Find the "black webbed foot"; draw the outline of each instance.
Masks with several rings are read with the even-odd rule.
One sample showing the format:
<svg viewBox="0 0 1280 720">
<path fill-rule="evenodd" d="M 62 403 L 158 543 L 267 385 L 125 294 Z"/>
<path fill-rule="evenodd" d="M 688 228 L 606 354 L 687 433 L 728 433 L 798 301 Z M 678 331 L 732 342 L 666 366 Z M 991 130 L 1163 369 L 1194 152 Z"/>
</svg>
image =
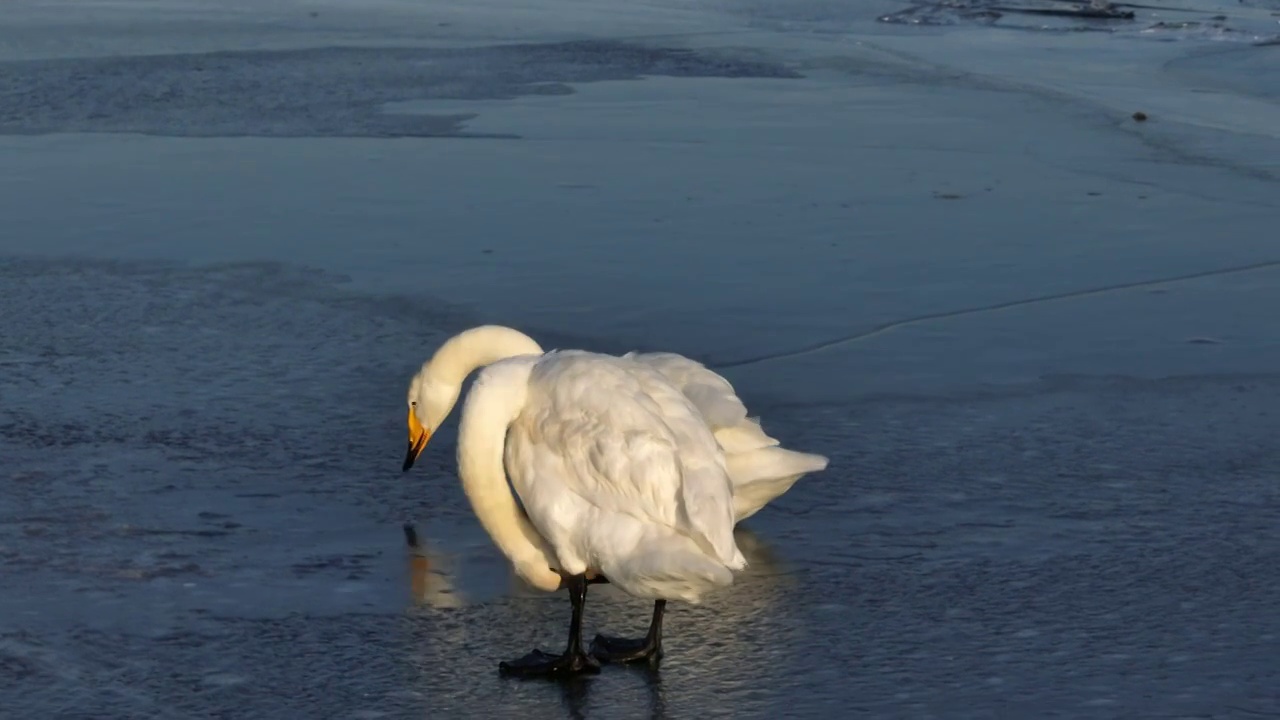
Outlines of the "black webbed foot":
<svg viewBox="0 0 1280 720">
<path fill-rule="evenodd" d="M 632 663 L 647 662 L 650 667 L 656 667 L 663 655 L 662 640 L 662 629 L 666 600 L 657 600 L 654 604 L 653 616 L 649 630 L 644 638 L 638 639 L 613 638 L 598 634 L 589 647 L 591 655 L 602 662 L 609 663 Z"/>
<path fill-rule="evenodd" d="M 622 664 L 646 662 L 651 665 L 656 665 L 663 656 L 661 642 L 651 637 L 637 639 L 615 638 L 597 634 L 590 646 L 590 654 L 602 663 L 617 663 Z"/>
<path fill-rule="evenodd" d="M 555 655 L 537 649 L 518 659 L 500 663 L 499 668 L 502 675 L 520 677 L 568 677 L 587 674 L 595 674 L 600 672 L 600 664 L 593 658 L 582 652 Z"/>
</svg>

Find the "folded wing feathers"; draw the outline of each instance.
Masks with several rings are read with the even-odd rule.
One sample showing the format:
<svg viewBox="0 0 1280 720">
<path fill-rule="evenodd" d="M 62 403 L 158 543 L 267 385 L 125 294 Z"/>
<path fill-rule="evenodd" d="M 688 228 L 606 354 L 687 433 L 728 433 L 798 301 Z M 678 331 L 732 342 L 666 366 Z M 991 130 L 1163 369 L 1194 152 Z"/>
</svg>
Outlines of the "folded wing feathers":
<svg viewBox="0 0 1280 720">
<path fill-rule="evenodd" d="M 731 568 L 746 564 L 733 539 L 732 488 L 716 442 L 689 399 L 648 366 L 617 358 L 574 351 L 548 354 L 531 379 L 548 389 L 550 403 L 540 421 L 549 442 L 561 442 L 573 478 L 566 479 L 577 492 L 599 507 L 667 525 L 687 535 Z"/>
<path fill-rule="evenodd" d="M 747 409 L 727 379 L 696 361 L 674 353 L 628 353 L 625 357 L 649 366 L 660 373 L 689 399 L 713 431 L 716 439 L 724 452 L 730 454 L 746 452 L 780 445 L 779 441 L 764 433 L 759 418 L 747 417 Z"/>
</svg>

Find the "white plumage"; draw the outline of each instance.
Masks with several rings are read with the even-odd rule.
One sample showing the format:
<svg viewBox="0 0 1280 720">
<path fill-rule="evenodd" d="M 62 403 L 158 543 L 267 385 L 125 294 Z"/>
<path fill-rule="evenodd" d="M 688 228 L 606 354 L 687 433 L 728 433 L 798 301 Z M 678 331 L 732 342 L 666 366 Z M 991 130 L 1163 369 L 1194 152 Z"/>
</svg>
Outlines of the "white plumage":
<svg viewBox="0 0 1280 720">
<path fill-rule="evenodd" d="M 531 338 L 508 328 L 485 326 L 462 333 L 444 344 L 411 382 L 407 470 L 456 402 L 464 377 L 482 366 L 463 408 L 458 441 L 459 474 L 478 519 L 524 580 L 547 591 L 602 575 L 630 595 L 658 600 L 677 599 L 695 603 L 709 590 L 729 584 L 746 562 L 733 537 L 733 526 L 785 491 L 803 474 L 826 468 L 826 457 L 785 450 L 753 420 L 727 380 L 694 361 L 672 353 L 630 354 L 618 357 L 575 350 L 544 352 Z M 517 506 L 507 486 L 508 478 L 524 509 Z M 577 651 L 572 630 L 570 648 L 560 662 Z M 581 603 L 575 598 L 575 623 L 580 621 Z M 660 629 L 661 604 L 655 612 L 655 626 Z"/>
<path fill-rule="evenodd" d="M 826 469 L 827 460 L 824 456 L 785 450 L 778 441 L 765 433 L 758 419 L 749 417 L 747 409 L 727 380 L 698 362 L 675 353 L 629 353 L 623 358 L 632 358 L 659 371 L 693 403 L 714 436 L 725 457 L 727 469 L 733 484 L 735 520 L 739 522 L 753 515 L 774 499 L 788 491 L 802 475 Z"/>
<path fill-rule="evenodd" d="M 657 371 L 633 360 L 577 351 L 550 352 L 535 360 L 507 361 L 528 367 L 526 403 L 508 430 L 505 466 L 534 526 L 553 548 L 561 570 L 574 575 L 598 570 L 626 592 L 639 597 L 680 599 L 696 603 L 704 590 L 733 582 L 731 571 L 745 567 L 745 561 L 734 540 L 733 491 L 719 445 L 692 403 Z"/>
</svg>

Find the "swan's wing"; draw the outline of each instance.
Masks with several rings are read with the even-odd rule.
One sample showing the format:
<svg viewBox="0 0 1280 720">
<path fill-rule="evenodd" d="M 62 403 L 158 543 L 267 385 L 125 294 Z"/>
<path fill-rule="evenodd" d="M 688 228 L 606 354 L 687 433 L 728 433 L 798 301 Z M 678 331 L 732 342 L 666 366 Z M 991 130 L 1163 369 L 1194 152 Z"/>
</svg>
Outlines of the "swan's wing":
<svg viewBox="0 0 1280 720">
<path fill-rule="evenodd" d="M 764 432 L 758 419 L 749 417 L 747 409 L 728 380 L 696 361 L 675 353 L 632 353 L 622 356 L 658 371 L 693 404 L 714 433 L 718 442 L 727 453 L 737 453 L 780 445 L 779 441 Z"/>
<path fill-rule="evenodd" d="M 747 418 L 747 409 L 728 381 L 699 362 L 674 353 L 629 353 L 622 357 L 645 365 L 659 372 L 675 387 L 690 400 L 713 429 L 736 426 Z"/>
<path fill-rule="evenodd" d="M 728 380 L 698 362 L 674 353 L 631 353 L 624 357 L 649 366 L 661 373 L 691 401 L 705 419 L 726 457 L 726 465 L 733 483 L 738 521 L 747 518 L 791 488 L 801 475 L 825 469 L 828 460 L 823 456 L 786 450 L 780 446 L 780 442 L 766 433 L 757 418 L 748 417 L 746 408 Z"/>
<path fill-rule="evenodd" d="M 684 395 L 651 368 L 625 359 L 576 351 L 547 353 L 535 366 L 530 378 L 527 404 L 517 421 L 528 466 L 538 468 L 540 482 L 557 481 L 595 507 L 669 527 L 689 537 L 727 565 L 739 568 L 743 561 L 732 536 L 734 521 L 732 490 L 719 446 L 697 410 Z"/>
</svg>

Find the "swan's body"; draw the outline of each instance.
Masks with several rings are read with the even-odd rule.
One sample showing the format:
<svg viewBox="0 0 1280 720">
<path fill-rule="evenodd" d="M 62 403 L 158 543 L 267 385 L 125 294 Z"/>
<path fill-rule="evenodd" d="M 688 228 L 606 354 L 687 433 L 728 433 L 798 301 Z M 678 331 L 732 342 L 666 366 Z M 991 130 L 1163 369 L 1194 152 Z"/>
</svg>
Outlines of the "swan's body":
<svg viewBox="0 0 1280 720">
<path fill-rule="evenodd" d="M 406 471 L 456 402 L 464 378 L 482 366 L 462 411 L 457 452 L 461 482 L 479 520 L 520 576 L 534 586 L 552 592 L 568 582 L 574 600 L 575 628 L 579 627 L 586 580 L 599 574 L 631 595 L 658 600 L 654 626 L 660 631 L 662 606 L 667 598 L 696 602 L 709 590 L 729 584 L 746 563 L 733 538 L 733 526 L 788 489 L 803 474 L 825 468 L 826 458 L 782 449 L 752 421 L 728 381 L 694 361 L 669 353 L 612 356 L 580 351 L 543 351 L 531 338 L 508 328 L 485 326 L 462 333 L 444 344 L 413 380 L 409 393 L 410 448 L 405 464 Z M 576 672 L 584 662 L 573 629 L 569 651 L 562 657 L 532 654 L 518 663 L 542 669 L 573 661 Z M 508 478 L 524 507 L 520 509 L 507 486 Z"/>
<path fill-rule="evenodd" d="M 746 564 L 734 541 L 733 491 L 717 443 L 692 404 L 657 372 L 632 360 L 578 351 L 554 351 L 541 356 L 524 356 L 494 363 L 480 372 L 463 409 L 458 454 L 462 474 L 506 474 L 517 493 L 530 521 L 551 552 L 552 566 L 571 576 L 597 571 L 629 594 L 655 599 L 676 598 L 696 603 L 703 592 L 732 582 L 732 572 Z"/>
</svg>

